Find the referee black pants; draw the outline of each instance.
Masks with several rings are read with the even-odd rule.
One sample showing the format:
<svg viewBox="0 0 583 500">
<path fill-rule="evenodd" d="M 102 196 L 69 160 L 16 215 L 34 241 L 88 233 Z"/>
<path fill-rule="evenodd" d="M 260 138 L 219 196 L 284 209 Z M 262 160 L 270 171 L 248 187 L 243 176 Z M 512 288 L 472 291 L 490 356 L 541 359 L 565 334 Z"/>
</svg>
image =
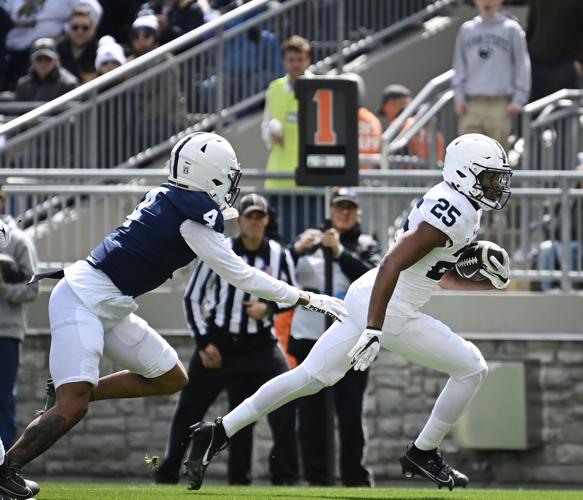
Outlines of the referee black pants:
<svg viewBox="0 0 583 500">
<path fill-rule="evenodd" d="M 256 338 L 248 337 L 241 339 L 225 334 L 217 344 L 222 356 L 222 369 L 208 369 L 203 366 L 196 348 L 189 365 L 189 383 L 182 391 L 172 421 L 165 459 L 156 473 L 156 479 L 160 482 L 177 482 L 181 465 L 189 444 L 189 426 L 203 419 L 208 409 L 223 389 L 227 390 L 231 410 L 254 393 L 264 383 L 289 369 L 283 354 L 272 336 L 262 335 Z M 273 439 L 269 467 L 272 484 L 297 484 L 299 473 L 298 456 L 295 426 L 295 404 L 291 402 L 267 416 Z M 251 480 L 253 426 L 248 426 L 240 431 L 230 440 L 228 462 L 228 478 L 230 484 L 249 484 Z"/>
<path fill-rule="evenodd" d="M 298 434 L 305 481 L 313 485 L 334 485 L 334 471 L 327 466 L 327 451 L 329 430 L 322 427 L 332 420 L 325 417 L 327 411 L 334 411 L 338 425 L 340 450 L 340 473 L 343 486 L 372 486 L 371 474 L 364 465 L 365 437 L 363 417 L 363 402 L 368 379 L 368 370 L 364 372 L 349 370 L 344 377 L 331 388 L 327 388 L 314 395 L 297 400 L 298 412 Z M 300 363 L 306 358 L 316 341 L 305 339 L 295 339 L 291 337 L 288 350 Z M 333 408 L 328 409 L 328 400 Z"/>
</svg>

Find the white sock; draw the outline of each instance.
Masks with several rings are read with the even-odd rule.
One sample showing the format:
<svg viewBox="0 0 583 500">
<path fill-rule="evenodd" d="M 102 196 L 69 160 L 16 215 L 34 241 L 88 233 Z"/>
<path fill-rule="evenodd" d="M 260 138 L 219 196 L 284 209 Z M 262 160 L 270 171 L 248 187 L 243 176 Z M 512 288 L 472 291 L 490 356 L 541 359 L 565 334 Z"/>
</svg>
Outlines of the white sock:
<svg viewBox="0 0 583 500">
<path fill-rule="evenodd" d="M 446 435 L 452 428 L 476 393 L 487 372 L 483 371 L 462 379 L 458 379 L 450 378 L 437 400 L 435 404 L 429 419 L 414 443 L 417 448 L 425 451 L 434 449 L 438 447 Z"/>
<path fill-rule="evenodd" d="M 223 426 L 228 437 L 232 436 L 245 427 L 256 421 L 263 416 L 270 413 L 291 401 L 320 391 L 324 386 L 321 382 L 311 377 L 303 367 L 301 364 L 294 369 L 278 376 L 264 384 L 252 395 L 223 417 Z"/>
<path fill-rule="evenodd" d="M 3 444 L 1 438 L 0 441 L 0 465 L 4 464 L 5 458 L 5 452 Z"/>
</svg>

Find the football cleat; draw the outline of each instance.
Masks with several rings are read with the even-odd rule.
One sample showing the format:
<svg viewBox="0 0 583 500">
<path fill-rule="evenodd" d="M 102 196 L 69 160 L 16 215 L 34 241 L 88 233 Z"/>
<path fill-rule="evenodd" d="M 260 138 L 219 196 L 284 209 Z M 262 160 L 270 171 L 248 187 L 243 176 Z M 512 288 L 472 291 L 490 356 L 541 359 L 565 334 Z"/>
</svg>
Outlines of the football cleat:
<svg viewBox="0 0 583 500">
<path fill-rule="evenodd" d="M 466 487 L 470 481 L 467 476 L 448 465 L 443 459 L 441 452 L 437 449 L 426 451 L 420 450 L 412 444 L 407 447 L 406 452 L 399 458 L 402 468 L 402 473 L 407 477 L 422 476 L 434 482 L 439 488 L 446 487 L 451 491 L 456 487 Z"/>
<path fill-rule="evenodd" d="M 11 499 L 28 499 L 37 494 L 40 490 L 38 484 L 33 481 L 27 480 L 23 478 L 18 470 L 10 467 L 9 458 L 5 456 L 5 461 L 0 467 L 0 494 L 4 495 Z"/>
<path fill-rule="evenodd" d="M 197 490 L 201 487 L 206 469 L 214 456 L 227 447 L 229 441 L 226 435 L 222 422 L 222 418 L 218 417 L 214 422 L 200 422 L 190 427 L 192 444 L 191 452 L 185 464 L 186 467 L 185 474 L 189 482 L 189 489 L 193 490 Z"/>
</svg>

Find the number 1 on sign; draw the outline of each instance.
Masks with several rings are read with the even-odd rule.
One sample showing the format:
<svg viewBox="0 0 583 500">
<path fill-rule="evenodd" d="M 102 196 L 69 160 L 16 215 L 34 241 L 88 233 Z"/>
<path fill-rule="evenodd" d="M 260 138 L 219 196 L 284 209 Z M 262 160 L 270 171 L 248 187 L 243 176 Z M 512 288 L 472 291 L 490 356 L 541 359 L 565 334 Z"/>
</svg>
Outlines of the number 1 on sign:
<svg viewBox="0 0 583 500">
<path fill-rule="evenodd" d="M 337 137 L 333 127 L 333 94 L 331 89 L 318 89 L 314 94 L 313 100 L 316 104 L 317 129 L 314 135 L 314 143 L 317 145 L 336 145 Z"/>
</svg>

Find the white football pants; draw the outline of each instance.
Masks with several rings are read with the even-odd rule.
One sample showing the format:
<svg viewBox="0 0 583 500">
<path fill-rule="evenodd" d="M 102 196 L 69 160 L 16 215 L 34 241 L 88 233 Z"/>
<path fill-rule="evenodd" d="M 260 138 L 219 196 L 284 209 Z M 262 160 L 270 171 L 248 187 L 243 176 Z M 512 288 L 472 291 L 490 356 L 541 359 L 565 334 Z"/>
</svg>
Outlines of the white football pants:
<svg viewBox="0 0 583 500">
<path fill-rule="evenodd" d="M 455 334 L 443 323 L 427 315 L 420 313 L 417 317 L 411 318 L 388 315 L 383 326 L 382 347 L 400 355 L 410 361 L 448 374 L 450 378 L 436 402 L 430 418 L 415 443 L 421 449 L 435 449 L 447 433 L 451 429 L 475 394 L 487 372 L 486 362 L 476 346 Z M 319 339 L 304 362 L 296 368 L 273 379 L 265 384 L 254 394 L 225 416 L 223 422 L 227 435 L 231 436 L 248 425 L 292 400 L 318 392 L 324 387 L 334 385 L 351 367 L 347 354 L 365 328 L 371 289 L 350 287 L 344 302 L 351 316 L 342 322 L 335 322 Z"/>
</svg>

